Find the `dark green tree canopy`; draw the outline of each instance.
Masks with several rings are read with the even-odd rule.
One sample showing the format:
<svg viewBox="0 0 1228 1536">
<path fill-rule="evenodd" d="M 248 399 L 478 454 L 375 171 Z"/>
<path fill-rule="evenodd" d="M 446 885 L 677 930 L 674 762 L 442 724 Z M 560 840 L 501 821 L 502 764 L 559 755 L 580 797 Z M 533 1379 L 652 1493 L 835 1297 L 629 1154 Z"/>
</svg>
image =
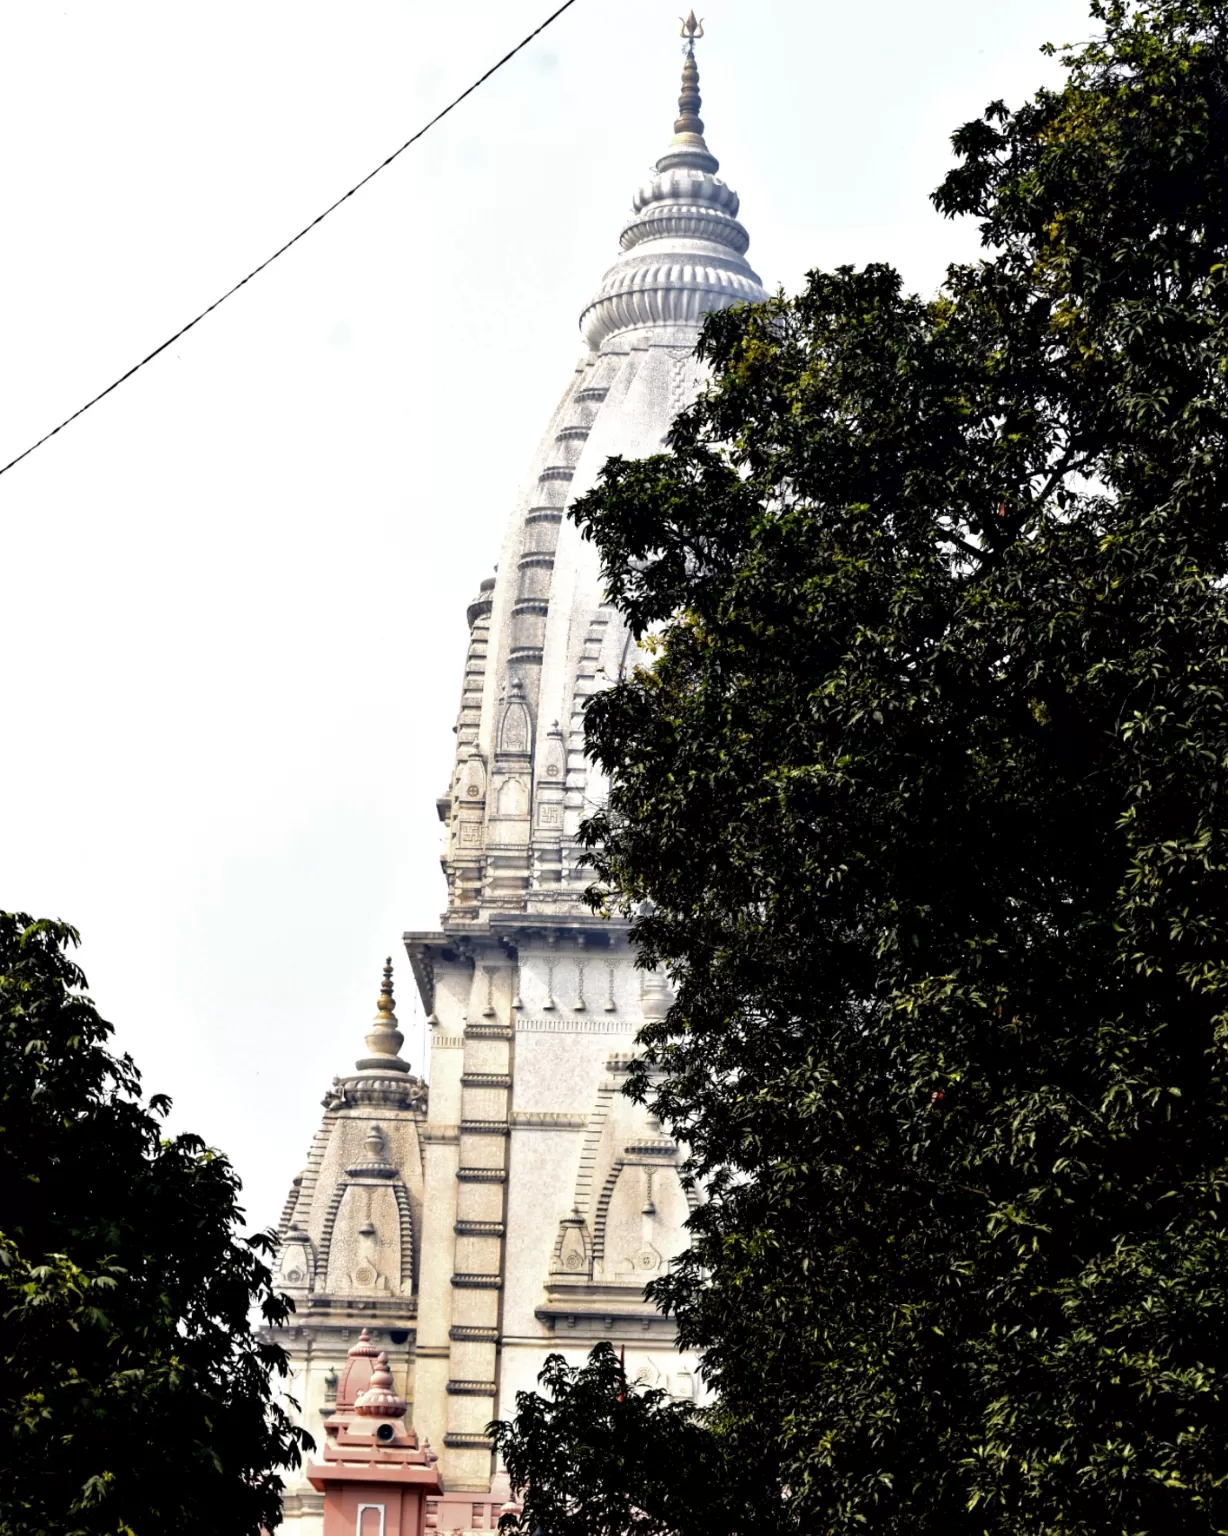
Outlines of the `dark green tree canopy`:
<svg viewBox="0 0 1228 1536">
<path fill-rule="evenodd" d="M 803 295 L 711 317 L 701 345 L 714 381 L 657 459 L 612 463 L 575 515 L 600 551 L 612 598 L 651 647 L 648 662 L 588 705 L 589 747 L 611 776 L 610 806 L 585 831 L 605 899 L 634 910 L 645 961 L 669 965 L 678 997 L 665 1022 L 650 1026 L 640 1089 L 690 1148 L 705 1190 L 689 1258 L 654 1290 L 704 1356 L 727 1435 L 752 1426 L 775 1446 L 793 1517 L 810 1532 L 1208 1533 L 1228 1529 L 1228 1067 L 1225 1019 L 1228 976 L 1228 519 L 1228 8 L 1205 0 L 1097 6 L 1098 39 L 1066 56 L 1067 83 L 1012 112 L 999 102 L 954 137 L 959 163 L 935 197 L 941 211 L 982 220 L 986 259 L 954 270 L 936 299 L 910 297 L 887 267 L 812 274 Z"/>
<path fill-rule="evenodd" d="M 280 1522 L 280 1467 L 296 1464 L 304 1439 L 272 1395 L 285 1355 L 253 1334 L 253 1308 L 269 1323 L 284 1322 L 290 1306 L 271 1289 L 267 1238 L 239 1239 L 238 1180 L 227 1161 L 194 1136 L 165 1137 L 161 1123 L 170 1101 L 142 1102 L 138 1070 L 106 1047 L 112 1031 L 84 992 L 85 978 L 68 953 L 78 935 L 65 924 L 0 912 L 0 1430 L 0 1532 L 5 1536 L 143 1536 L 147 1532 L 255 1534 Z"/>
<path fill-rule="evenodd" d="M 538 1380 L 543 1393 L 518 1392 L 514 1419 L 491 1425 L 496 1449 L 523 1501 L 519 1514 L 502 1518 L 501 1528 L 530 1535 L 540 1530 L 552 1536 L 670 1536 L 678 1530 L 715 1533 L 746 1529 L 785 1530 L 770 1479 L 764 1477 L 755 1442 L 727 1439 L 714 1428 L 712 1417 L 689 1402 L 673 1401 L 665 1390 L 628 1384 L 621 1359 L 608 1342 L 594 1348 L 584 1366 L 569 1366 L 561 1354 L 549 1355 Z"/>
</svg>

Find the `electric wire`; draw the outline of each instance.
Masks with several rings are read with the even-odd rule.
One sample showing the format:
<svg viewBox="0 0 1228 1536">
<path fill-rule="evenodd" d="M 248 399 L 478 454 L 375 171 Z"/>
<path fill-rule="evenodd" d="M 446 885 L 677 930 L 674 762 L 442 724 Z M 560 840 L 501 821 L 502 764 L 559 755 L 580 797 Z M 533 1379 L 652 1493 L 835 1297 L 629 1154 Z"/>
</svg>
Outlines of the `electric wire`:
<svg viewBox="0 0 1228 1536">
<path fill-rule="evenodd" d="M 565 0 L 549 16 L 390 155 L 290 239 L 211 304 L 107 387 L 0 469 L 0 476 L 11 469 L 116 389 L 183 336 L 299 241 L 433 128 L 540 35 L 576 1 Z"/>
</svg>

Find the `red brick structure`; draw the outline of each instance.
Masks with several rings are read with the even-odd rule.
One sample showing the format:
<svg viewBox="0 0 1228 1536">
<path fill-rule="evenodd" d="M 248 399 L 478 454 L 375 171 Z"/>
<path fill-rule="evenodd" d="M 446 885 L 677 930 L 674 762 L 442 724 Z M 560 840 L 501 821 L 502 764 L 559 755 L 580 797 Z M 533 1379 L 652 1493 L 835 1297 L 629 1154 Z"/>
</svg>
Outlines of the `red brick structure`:
<svg viewBox="0 0 1228 1536">
<path fill-rule="evenodd" d="M 323 1462 L 307 1466 L 310 1484 L 324 1495 L 323 1536 L 426 1536 L 428 1495 L 434 1500 L 444 1492 L 435 1454 L 427 1443 L 420 1445 L 415 1431 L 404 1423 L 407 1403 L 395 1390 L 386 1355 L 376 1351 L 364 1329 L 358 1343 L 349 1351 L 345 1371 L 338 1385 L 336 1412 L 326 1421 Z"/>
</svg>

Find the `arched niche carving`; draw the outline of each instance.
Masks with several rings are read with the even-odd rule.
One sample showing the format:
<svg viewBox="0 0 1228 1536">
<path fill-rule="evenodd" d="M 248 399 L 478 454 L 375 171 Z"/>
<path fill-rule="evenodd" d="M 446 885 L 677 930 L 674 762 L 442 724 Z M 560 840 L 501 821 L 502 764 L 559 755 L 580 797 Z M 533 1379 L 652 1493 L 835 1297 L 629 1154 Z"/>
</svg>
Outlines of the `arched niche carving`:
<svg viewBox="0 0 1228 1536">
<path fill-rule="evenodd" d="M 594 1220 L 593 1275 L 611 1279 L 648 1281 L 667 1267 L 689 1245 L 684 1225 L 691 1209 L 675 1163 L 661 1159 L 642 1160 L 625 1158 L 616 1160 L 602 1190 Z"/>
<path fill-rule="evenodd" d="M 324 1273 L 324 1287 L 329 1293 L 406 1294 L 412 1289 L 412 1224 L 407 1193 L 401 1185 L 379 1180 L 356 1180 L 339 1186 L 330 1209 L 328 1226 L 320 1266 Z"/>
<path fill-rule="evenodd" d="M 309 1287 L 315 1270 L 315 1259 L 313 1247 L 309 1234 L 300 1228 L 291 1227 L 283 1238 L 279 1258 L 278 1281 L 288 1287 L 305 1289 Z"/>
<path fill-rule="evenodd" d="M 512 679 L 507 692 L 498 734 L 498 751 L 505 754 L 524 755 L 529 753 L 531 723 L 522 685 L 519 679 Z"/>
</svg>

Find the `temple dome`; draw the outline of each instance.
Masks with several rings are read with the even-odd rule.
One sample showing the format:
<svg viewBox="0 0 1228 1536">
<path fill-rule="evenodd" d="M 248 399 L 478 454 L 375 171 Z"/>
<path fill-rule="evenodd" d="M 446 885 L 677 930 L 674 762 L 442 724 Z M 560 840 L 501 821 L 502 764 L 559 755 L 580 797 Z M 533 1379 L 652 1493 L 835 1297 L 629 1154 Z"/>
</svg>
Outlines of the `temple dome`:
<svg viewBox="0 0 1228 1536">
<path fill-rule="evenodd" d="M 596 294 L 581 313 L 580 328 L 591 350 L 600 351 L 607 341 L 633 329 L 696 326 L 706 313 L 740 303 L 762 301 L 767 296 L 758 276 L 745 259 L 750 237 L 737 219 L 740 199 L 715 173 L 720 167 L 704 141 L 698 71 L 692 46 L 688 46 L 675 133 L 651 180 L 637 191 L 632 204 L 633 216 L 621 234 L 622 255 L 606 272 Z"/>
<path fill-rule="evenodd" d="M 767 297 L 746 256 L 750 238 L 739 219 L 739 195 L 718 176 L 719 164 L 705 141 L 694 43 L 704 30 L 692 13 L 682 25 L 686 48 L 675 131 L 651 176 L 635 192 L 616 256 L 579 318 L 586 345 L 534 455 L 522 493 L 511 513 L 493 586 L 489 577 L 468 609 L 470 632 L 451 781 L 436 805 L 446 828 L 443 864 L 448 883 L 448 923 L 484 928 L 515 913 L 586 913 L 582 894 L 592 879 L 575 834 L 606 792 L 603 775 L 585 754 L 583 714 L 589 697 L 632 663 L 636 649 L 623 618 L 608 602 L 596 549 L 568 517 L 568 509 L 597 483 L 610 457 L 639 458 L 660 452 L 675 418 L 703 388 L 707 367 L 694 353 L 706 314 Z"/>
</svg>

